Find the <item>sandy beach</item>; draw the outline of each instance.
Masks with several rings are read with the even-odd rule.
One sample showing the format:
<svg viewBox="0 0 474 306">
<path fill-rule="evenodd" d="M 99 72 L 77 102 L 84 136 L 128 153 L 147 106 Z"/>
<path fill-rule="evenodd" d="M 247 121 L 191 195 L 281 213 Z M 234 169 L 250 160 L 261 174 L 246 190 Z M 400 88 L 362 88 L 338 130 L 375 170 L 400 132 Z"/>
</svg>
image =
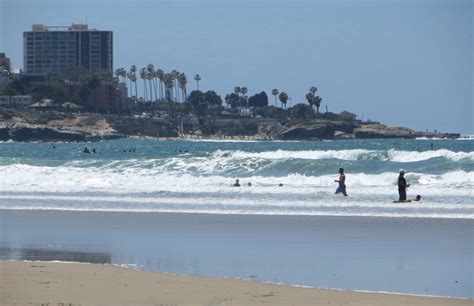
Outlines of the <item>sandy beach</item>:
<svg viewBox="0 0 474 306">
<path fill-rule="evenodd" d="M 472 300 L 375 293 L 369 293 L 294 287 L 260 283 L 251 281 L 216 278 L 173 275 L 156 272 L 147 272 L 108 265 L 65 263 L 0 261 L 0 298 L 2 305 L 46 304 L 55 305 L 61 304 L 86 305 L 137 305 L 141 304 L 152 305 L 326 305 L 467 305 L 473 305 Z"/>
</svg>

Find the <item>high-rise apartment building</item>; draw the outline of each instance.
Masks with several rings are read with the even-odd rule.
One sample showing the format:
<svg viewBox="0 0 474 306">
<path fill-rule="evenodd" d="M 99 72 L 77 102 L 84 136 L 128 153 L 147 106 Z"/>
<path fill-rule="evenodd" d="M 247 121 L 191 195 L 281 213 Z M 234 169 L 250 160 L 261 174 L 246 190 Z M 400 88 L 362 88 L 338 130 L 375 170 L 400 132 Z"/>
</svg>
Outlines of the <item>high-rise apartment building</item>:
<svg viewBox="0 0 474 306">
<path fill-rule="evenodd" d="M 49 74 L 58 75 L 68 68 L 75 66 L 81 66 L 93 73 L 103 70 L 113 72 L 113 32 L 109 31 L 101 31 L 93 29 L 88 29 L 88 26 L 83 24 L 74 24 L 68 27 L 64 26 L 46 26 L 40 24 L 32 26 L 32 31 L 25 31 L 23 34 L 24 50 L 24 72 L 28 74 Z"/>
</svg>

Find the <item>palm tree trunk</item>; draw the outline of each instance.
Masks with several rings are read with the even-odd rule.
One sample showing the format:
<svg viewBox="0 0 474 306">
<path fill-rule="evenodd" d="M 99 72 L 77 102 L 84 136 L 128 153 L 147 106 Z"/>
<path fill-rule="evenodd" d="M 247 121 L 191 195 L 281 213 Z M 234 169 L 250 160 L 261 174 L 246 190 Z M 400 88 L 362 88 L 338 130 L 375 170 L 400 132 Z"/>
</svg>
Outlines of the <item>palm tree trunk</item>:
<svg viewBox="0 0 474 306">
<path fill-rule="evenodd" d="M 178 84 L 176 80 L 175 83 L 175 101 L 178 102 L 179 100 L 179 93 Z"/>
<path fill-rule="evenodd" d="M 134 83 L 135 87 L 135 96 L 137 100 L 138 98 L 137 83 L 137 82 L 135 79 Z"/>
<path fill-rule="evenodd" d="M 157 85 L 157 81 L 156 78 L 151 79 L 153 80 L 153 83 L 155 95 L 155 101 L 158 101 Z"/>
<path fill-rule="evenodd" d="M 152 84 L 151 79 L 150 78 L 149 80 L 150 92 L 150 100 L 152 103 L 153 99 Z"/>
<path fill-rule="evenodd" d="M 147 86 L 145 78 L 144 81 L 144 101 L 147 101 Z"/>
</svg>

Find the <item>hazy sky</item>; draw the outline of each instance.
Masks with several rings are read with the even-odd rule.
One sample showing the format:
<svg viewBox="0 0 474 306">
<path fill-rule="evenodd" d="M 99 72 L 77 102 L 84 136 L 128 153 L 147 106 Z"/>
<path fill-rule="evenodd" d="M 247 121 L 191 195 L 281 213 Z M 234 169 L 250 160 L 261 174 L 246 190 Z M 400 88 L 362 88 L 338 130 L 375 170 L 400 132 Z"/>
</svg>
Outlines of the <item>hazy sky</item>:
<svg viewBox="0 0 474 306">
<path fill-rule="evenodd" d="M 223 97 L 237 86 L 247 86 L 250 95 L 265 90 L 272 101 L 271 88 L 287 92 L 292 99 L 289 105 L 303 102 L 310 86 L 318 86 L 318 94 L 323 98 L 323 110 L 328 106 L 329 111 L 337 112 L 348 110 L 361 116 L 392 125 L 406 126 L 419 130 L 434 130 L 474 134 L 473 91 L 473 24 L 474 6 L 472 0 L 352 1 L 316 1 L 262 0 L 258 1 L 216 0 L 176 1 L 124 0 L 0 0 L 0 52 L 6 52 L 17 68 L 22 68 L 22 32 L 30 30 L 32 24 L 65 25 L 88 22 L 90 27 L 114 31 L 114 69 L 135 64 L 140 68 L 150 63 L 167 71 L 176 69 L 188 75 L 190 89 L 196 88 L 192 76 L 198 73 L 202 76 L 201 89 L 214 89 Z"/>
</svg>

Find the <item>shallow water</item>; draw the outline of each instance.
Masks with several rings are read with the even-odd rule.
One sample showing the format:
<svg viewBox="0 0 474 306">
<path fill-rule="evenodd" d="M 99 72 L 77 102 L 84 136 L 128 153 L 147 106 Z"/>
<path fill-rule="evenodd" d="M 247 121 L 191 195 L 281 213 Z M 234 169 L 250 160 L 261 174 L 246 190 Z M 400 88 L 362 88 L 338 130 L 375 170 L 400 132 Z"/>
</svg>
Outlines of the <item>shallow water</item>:
<svg viewBox="0 0 474 306">
<path fill-rule="evenodd" d="M 0 237 L 0 259 L 77 261 L 82 262 L 107 263 L 147 270 L 185 274 L 240 278 L 269 282 L 303 286 L 391 292 L 473 298 L 473 220 L 461 219 L 336 217 L 298 216 L 218 215 L 145 213 L 137 213 L 0 210 L 0 222 L 3 233 Z"/>
<path fill-rule="evenodd" d="M 470 140 L 370 140 L 294 142 L 159 141 L 135 139 L 124 139 L 95 143 L 58 143 L 54 144 L 36 143 L 0 143 L 0 209 L 41 209 L 95 211 L 169 212 L 236 214 L 356 216 L 447 218 L 474 218 L 474 142 Z M 413 198 L 418 194 L 422 195 L 422 202 L 396 206 L 392 201 L 398 198 L 396 183 L 399 168 L 407 170 L 406 178 L 412 185 L 408 190 L 408 198 Z M 334 196 L 338 167 L 346 168 L 348 198 Z M 85 146 L 97 148 L 97 154 L 81 153 Z M 236 178 L 240 178 L 243 188 L 230 188 Z M 253 186 L 246 186 L 249 181 Z"/>
<path fill-rule="evenodd" d="M 305 286 L 465 297 L 472 298 L 473 287 L 474 145 L 473 140 L 371 140 L 292 142 L 159 141 L 136 139 L 123 139 L 94 143 L 0 143 L 0 259 L 51 260 L 107 263 L 175 273 L 242 278 Z M 391 203 L 398 198 L 396 182 L 399 168 L 405 168 L 409 184 L 408 199 L 422 194 L 422 202 L 406 204 Z M 346 168 L 348 197 L 334 195 L 338 167 Z M 85 146 L 96 149 L 97 154 L 82 153 Z M 237 177 L 241 180 L 242 188 L 230 187 Z"/>
</svg>

